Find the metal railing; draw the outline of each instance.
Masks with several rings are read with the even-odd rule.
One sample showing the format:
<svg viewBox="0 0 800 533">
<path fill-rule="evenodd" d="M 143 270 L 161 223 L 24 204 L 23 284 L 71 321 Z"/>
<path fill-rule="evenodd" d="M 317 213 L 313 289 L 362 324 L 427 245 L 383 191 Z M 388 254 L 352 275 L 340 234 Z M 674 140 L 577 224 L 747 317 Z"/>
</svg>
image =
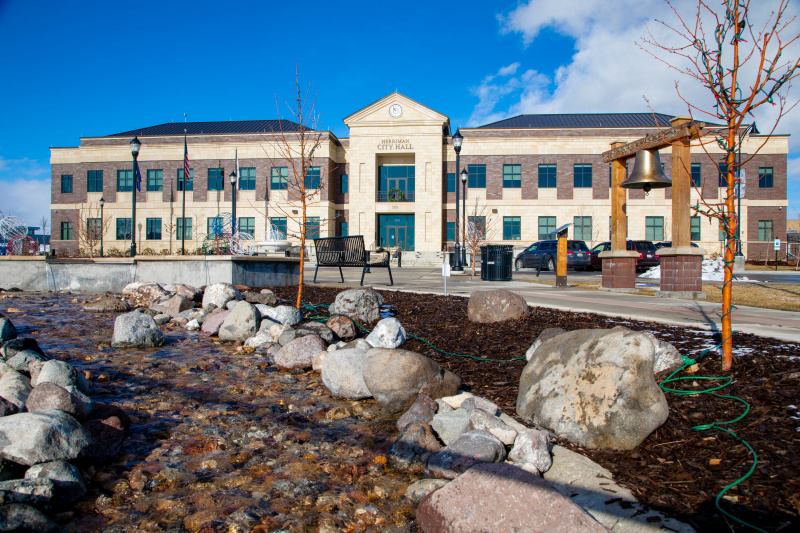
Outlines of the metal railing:
<svg viewBox="0 0 800 533">
<path fill-rule="evenodd" d="M 412 191 L 402 192 L 398 195 L 396 190 L 390 199 L 390 191 L 377 191 L 376 196 L 376 202 L 415 202 L 415 191 L 411 190 Z"/>
</svg>

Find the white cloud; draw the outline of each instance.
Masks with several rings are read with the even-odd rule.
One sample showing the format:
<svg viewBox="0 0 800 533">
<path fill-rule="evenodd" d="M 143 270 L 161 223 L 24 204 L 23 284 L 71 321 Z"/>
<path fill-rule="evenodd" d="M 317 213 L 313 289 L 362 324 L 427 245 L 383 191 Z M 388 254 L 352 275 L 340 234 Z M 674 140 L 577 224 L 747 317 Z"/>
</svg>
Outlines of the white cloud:
<svg viewBox="0 0 800 533">
<path fill-rule="evenodd" d="M 42 217 L 50 218 L 50 165 L 29 159 L 6 159 L 0 156 L 0 202 L 0 212 L 7 216 L 12 215 L 23 219 L 30 226 L 40 226 Z"/>
</svg>

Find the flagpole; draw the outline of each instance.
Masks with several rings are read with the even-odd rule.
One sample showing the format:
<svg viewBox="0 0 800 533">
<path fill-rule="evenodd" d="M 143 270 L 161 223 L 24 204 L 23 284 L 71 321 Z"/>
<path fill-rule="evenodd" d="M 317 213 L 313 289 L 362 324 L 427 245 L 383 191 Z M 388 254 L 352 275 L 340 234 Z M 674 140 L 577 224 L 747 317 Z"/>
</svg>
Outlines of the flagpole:
<svg viewBox="0 0 800 533">
<path fill-rule="evenodd" d="M 140 185 L 139 181 L 140 175 L 137 160 L 141 144 L 136 135 L 131 142 L 131 147 L 133 159 L 133 168 L 132 172 L 133 176 L 132 199 L 132 214 L 130 230 L 131 236 L 131 240 L 130 257 L 136 257 L 136 251 L 135 227 L 136 221 L 136 192 Z"/>
<path fill-rule="evenodd" d="M 182 195 L 182 246 L 181 255 L 185 255 L 185 232 L 186 228 L 185 205 L 185 200 L 186 186 L 188 178 L 188 154 L 186 136 L 187 129 L 184 129 L 184 175 L 182 185 L 183 194 Z"/>
</svg>

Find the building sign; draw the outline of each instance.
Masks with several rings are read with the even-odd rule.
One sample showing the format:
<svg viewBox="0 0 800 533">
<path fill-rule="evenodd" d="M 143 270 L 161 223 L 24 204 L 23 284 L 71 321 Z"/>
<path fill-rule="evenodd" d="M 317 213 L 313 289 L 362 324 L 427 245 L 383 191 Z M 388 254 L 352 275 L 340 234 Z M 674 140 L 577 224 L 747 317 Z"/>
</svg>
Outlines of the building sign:
<svg viewBox="0 0 800 533">
<path fill-rule="evenodd" d="M 378 150 L 414 150 L 410 142 L 410 139 L 405 139 L 399 138 L 397 139 L 383 139 L 377 147 Z"/>
</svg>

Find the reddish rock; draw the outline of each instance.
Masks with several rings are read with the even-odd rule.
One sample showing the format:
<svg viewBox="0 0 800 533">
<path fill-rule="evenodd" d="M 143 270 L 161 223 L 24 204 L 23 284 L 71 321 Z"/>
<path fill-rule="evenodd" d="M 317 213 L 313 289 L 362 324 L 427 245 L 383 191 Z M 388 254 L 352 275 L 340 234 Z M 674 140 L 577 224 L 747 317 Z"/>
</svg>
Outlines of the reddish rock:
<svg viewBox="0 0 800 533">
<path fill-rule="evenodd" d="M 135 282 L 126 285 L 122 292 L 123 296 L 127 297 L 133 307 L 149 307 L 152 303 L 156 302 L 165 296 L 170 294 L 157 283 L 153 282 Z"/>
<path fill-rule="evenodd" d="M 84 400 L 77 395 L 54 383 L 48 382 L 44 382 L 36 386 L 28 396 L 25 405 L 28 412 L 35 412 L 56 409 L 69 413 L 79 420 L 83 420 L 87 415 L 87 406 Z"/>
<path fill-rule="evenodd" d="M 275 363 L 278 368 L 289 370 L 296 368 L 308 369 L 312 367 L 314 356 L 326 349 L 326 345 L 323 339 L 316 335 L 309 335 L 297 338 L 291 341 L 281 348 L 275 355 Z"/>
<path fill-rule="evenodd" d="M 358 330 L 354 322 L 348 318 L 343 316 L 333 316 L 327 320 L 326 324 L 328 328 L 332 330 L 335 335 L 340 339 L 346 342 L 352 340 L 357 336 Z"/>
<path fill-rule="evenodd" d="M 224 321 L 230 313 L 230 310 L 215 309 L 205 320 L 202 325 L 201 331 L 211 336 L 217 335 Z"/>
<path fill-rule="evenodd" d="M 190 285 L 182 284 L 175 285 L 175 290 L 176 294 L 183 297 L 195 302 L 202 302 L 203 291 L 197 288 Z"/>
</svg>

